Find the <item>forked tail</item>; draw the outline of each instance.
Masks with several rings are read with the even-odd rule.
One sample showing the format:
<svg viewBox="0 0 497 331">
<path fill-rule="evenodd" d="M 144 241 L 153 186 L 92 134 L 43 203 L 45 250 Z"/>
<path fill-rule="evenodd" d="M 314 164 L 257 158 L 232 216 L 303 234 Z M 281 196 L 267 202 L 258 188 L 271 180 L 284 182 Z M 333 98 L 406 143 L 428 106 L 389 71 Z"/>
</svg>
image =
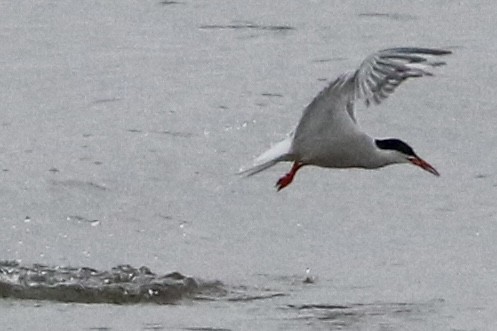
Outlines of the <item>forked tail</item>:
<svg viewBox="0 0 497 331">
<path fill-rule="evenodd" d="M 273 146 L 268 150 L 255 159 L 254 164 L 250 167 L 246 169 L 242 169 L 239 173 L 240 175 L 251 176 L 263 171 L 273 166 L 277 163 L 283 161 L 292 161 L 290 150 L 293 138 L 292 134 L 284 140 L 278 143 Z"/>
</svg>

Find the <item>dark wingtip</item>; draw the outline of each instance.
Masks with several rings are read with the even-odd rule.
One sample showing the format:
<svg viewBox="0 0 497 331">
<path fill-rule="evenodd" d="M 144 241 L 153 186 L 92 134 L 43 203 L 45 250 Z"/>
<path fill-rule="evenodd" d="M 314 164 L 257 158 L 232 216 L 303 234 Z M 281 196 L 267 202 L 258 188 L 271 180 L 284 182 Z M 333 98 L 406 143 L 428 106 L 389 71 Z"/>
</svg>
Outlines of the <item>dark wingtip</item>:
<svg viewBox="0 0 497 331">
<path fill-rule="evenodd" d="M 424 48 L 420 47 L 401 47 L 397 48 L 393 48 L 387 50 L 392 51 L 400 53 L 411 53 L 422 54 L 439 56 L 440 55 L 447 55 L 452 54 L 452 51 L 443 49 Z"/>
<path fill-rule="evenodd" d="M 447 55 L 452 54 L 452 51 L 448 50 L 440 49 L 425 49 L 423 50 L 427 50 L 427 54 L 438 55 Z"/>
</svg>

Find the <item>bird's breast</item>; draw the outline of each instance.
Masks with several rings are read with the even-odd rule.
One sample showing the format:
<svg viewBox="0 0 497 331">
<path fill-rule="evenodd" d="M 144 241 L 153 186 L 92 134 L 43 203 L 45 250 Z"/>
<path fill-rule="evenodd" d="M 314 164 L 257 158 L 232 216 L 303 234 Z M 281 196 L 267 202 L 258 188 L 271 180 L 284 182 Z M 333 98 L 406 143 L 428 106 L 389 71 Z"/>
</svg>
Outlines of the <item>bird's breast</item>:
<svg viewBox="0 0 497 331">
<path fill-rule="evenodd" d="M 371 151 L 373 148 L 371 138 L 362 134 L 352 133 L 338 136 L 328 135 L 323 135 L 295 144 L 295 153 L 302 162 L 322 167 L 333 168 L 348 168 L 357 167 L 370 168 L 369 163 Z"/>
</svg>

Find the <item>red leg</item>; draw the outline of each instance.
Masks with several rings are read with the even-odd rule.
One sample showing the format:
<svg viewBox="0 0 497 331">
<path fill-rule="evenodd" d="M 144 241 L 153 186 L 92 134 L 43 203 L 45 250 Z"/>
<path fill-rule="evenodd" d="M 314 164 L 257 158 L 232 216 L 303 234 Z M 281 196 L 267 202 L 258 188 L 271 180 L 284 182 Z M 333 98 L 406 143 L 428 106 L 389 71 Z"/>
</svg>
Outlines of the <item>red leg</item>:
<svg viewBox="0 0 497 331">
<path fill-rule="evenodd" d="M 285 175 L 278 180 L 276 184 L 277 191 L 279 191 L 287 186 L 292 182 L 294 177 L 296 173 L 304 164 L 299 162 L 294 162 L 294 163 L 290 171 Z"/>
</svg>

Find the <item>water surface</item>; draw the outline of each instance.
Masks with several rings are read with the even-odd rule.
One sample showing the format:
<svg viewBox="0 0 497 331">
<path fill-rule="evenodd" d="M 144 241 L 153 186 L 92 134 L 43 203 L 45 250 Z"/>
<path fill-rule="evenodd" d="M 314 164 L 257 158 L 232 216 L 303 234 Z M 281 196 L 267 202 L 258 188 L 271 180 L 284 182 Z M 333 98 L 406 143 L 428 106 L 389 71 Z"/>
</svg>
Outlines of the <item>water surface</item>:
<svg viewBox="0 0 497 331">
<path fill-rule="evenodd" d="M 363 2 L 209 1 L 59 1 L 2 3 L 0 13 L 0 98 L 2 102 L 0 139 L 2 250 L 3 281 L 25 295 L 2 294 L 0 324 L 11 330 L 320 330 L 492 330 L 497 327 L 496 198 L 496 130 L 494 80 L 497 70 L 494 21 L 495 3 L 490 1 L 413 3 L 406 1 Z M 303 169 L 292 185 L 278 194 L 272 186 L 290 167 L 284 164 L 246 180 L 235 175 L 238 169 L 294 128 L 303 108 L 327 83 L 345 70 L 354 69 L 368 53 L 392 46 L 446 47 L 454 52 L 434 77 L 408 82 L 380 107 L 359 108 L 357 116 L 362 127 L 376 137 L 401 137 L 442 173 L 440 179 L 408 166 L 394 166 L 379 171 Z M 153 282 L 163 290 L 185 285 L 184 278 L 197 284 L 215 284 L 213 289 L 187 290 L 172 300 L 122 301 L 105 300 L 107 275 L 121 274 L 123 265 L 142 276 L 142 283 L 126 279 L 116 287 L 137 289 Z M 11 276 L 25 271 L 44 272 L 35 289 Z M 67 300 L 57 291 L 65 281 L 82 290 Z M 100 303 L 81 299 L 101 288 Z M 89 270 L 106 277 L 86 278 L 76 277 Z M 145 286 L 138 296 L 153 298 Z M 182 275 L 172 281 L 168 275 Z"/>
</svg>

